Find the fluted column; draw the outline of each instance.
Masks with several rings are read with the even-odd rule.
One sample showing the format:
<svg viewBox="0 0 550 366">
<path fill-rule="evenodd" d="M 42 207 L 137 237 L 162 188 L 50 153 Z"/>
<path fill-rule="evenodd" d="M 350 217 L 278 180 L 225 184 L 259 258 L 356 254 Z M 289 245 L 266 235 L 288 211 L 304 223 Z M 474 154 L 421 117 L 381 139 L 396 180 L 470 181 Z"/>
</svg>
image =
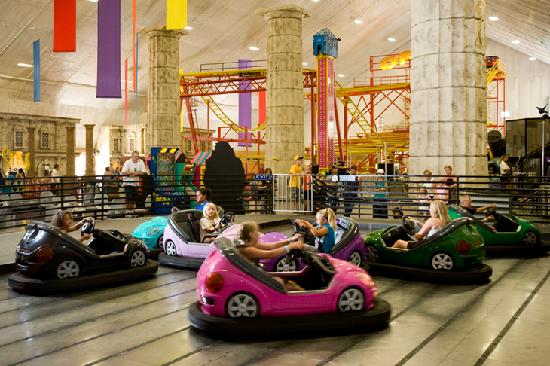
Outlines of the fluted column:
<svg viewBox="0 0 550 366">
<path fill-rule="evenodd" d="M 486 47 L 485 18 L 485 0 L 411 0 L 411 52 L 412 50 L 410 147 L 409 154 L 409 173 L 420 174 L 428 167 L 435 174 L 443 174 L 444 165 L 452 165 L 455 174 L 487 174 L 486 149 L 487 132 L 486 127 L 486 69 L 484 59 Z"/>
<path fill-rule="evenodd" d="M 96 124 L 85 124 L 85 140 L 86 162 L 86 169 L 85 174 L 89 176 L 95 175 L 94 156 L 94 150 L 93 129 Z"/>
<path fill-rule="evenodd" d="M 147 119 L 145 149 L 149 150 L 151 146 L 164 146 L 168 147 L 179 146 L 180 127 L 179 108 L 179 39 L 186 32 L 161 29 L 154 29 L 147 32 L 149 51 L 149 77 L 148 100 L 148 115 Z"/>
<path fill-rule="evenodd" d="M 75 176 L 75 125 L 67 125 L 66 128 L 66 170 L 65 175 L 70 176 Z"/>
<path fill-rule="evenodd" d="M 288 173 L 293 161 L 294 154 L 303 154 L 304 146 L 303 76 L 302 71 L 302 21 L 306 14 L 303 8 L 291 5 L 265 9 L 258 9 L 257 13 L 263 16 L 268 25 L 267 56 L 267 90 L 266 127 L 266 144 L 265 167 L 270 167 L 274 173 Z"/>
</svg>

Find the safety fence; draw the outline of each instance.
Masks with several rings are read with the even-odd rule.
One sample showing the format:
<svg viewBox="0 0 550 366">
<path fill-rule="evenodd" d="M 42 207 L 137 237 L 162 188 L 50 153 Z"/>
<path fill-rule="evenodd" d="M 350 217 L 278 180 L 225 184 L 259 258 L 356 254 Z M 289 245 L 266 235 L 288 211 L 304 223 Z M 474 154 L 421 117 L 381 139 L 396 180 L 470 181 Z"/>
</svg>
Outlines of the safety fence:
<svg viewBox="0 0 550 366">
<path fill-rule="evenodd" d="M 75 217 L 92 216 L 100 219 L 140 214 L 168 214 L 173 205 L 179 208 L 192 208 L 195 204 L 196 191 L 205 184 L 212 188 L 212 201 L 229 211 L 239 214 L 304 213 L 314 212 L 321 208 L 330 207 L 338 214 L 360 218 L 381 220 L 398 218 L 404 215 L 416 217 L 427 217 L 431 200 L 440 199 L 451 204 L 458 204 L 461 196 L 467 200 L 469 195 L 473 207 L 495 205 L 497 212 L 517 215 L 537 223 L 550 224 L 550 179 L 546 177 L 518 175 L 510 176 L 437 176 L 333 175 L 327 176 L 321 175 L 293 177 L 287 174 L 248 176 L 244 178 L 218 177 L 212 182 L 195 181 L 191 178 L 168 176 L 159 177 L 155 183 L 150 176 L 143 176 L 135 189 L 125 188 L 121 176 L 95 176 L 50 178 L 5 180 L 0 186 L 0 229 L 21 226 L 32 220 L 50 221 L 59 209 L 71 209 Z"/>
</svg>

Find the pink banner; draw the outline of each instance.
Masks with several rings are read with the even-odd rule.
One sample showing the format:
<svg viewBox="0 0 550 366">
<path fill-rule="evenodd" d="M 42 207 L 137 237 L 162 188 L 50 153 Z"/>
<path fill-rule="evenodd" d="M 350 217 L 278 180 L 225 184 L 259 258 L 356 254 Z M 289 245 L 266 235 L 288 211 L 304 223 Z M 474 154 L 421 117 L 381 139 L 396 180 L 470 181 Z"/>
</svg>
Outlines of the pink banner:
<svg viewBox="0 0 550 366">
<path fill-rule="evenodd" d="M 321 57 L 317 57 L 317 64 L 318 73 L 317 84 L 317 106 L 318 116 L 317 114 L 318 121 L 317 125 L 318 141 L 318 160 L 320 168 L 325 168 L 328 166 L 327 157 L 327 80 L 327 58 Z"/>
<path fill-rule="evenodd" d="M 334 65 L 334 59 L 330 57 L 326 59 L 327 63 L 327 74 L 328 78 L 327 93 L 325 102 L 327 107 L 328 123 L 328 131 L 327 140 L 328 148 L 327 165 L 332 166 L 335 161 L 335 135 L 336 133 L 334 100 L 335 96 Z"/>
</svg>

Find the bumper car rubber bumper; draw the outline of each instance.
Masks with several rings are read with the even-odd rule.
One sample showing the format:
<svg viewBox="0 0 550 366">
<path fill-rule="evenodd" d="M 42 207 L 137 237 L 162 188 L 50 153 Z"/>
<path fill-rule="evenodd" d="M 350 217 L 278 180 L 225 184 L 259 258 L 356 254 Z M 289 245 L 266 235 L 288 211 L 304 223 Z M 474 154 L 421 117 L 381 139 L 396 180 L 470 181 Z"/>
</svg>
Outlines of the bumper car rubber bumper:
<svg viewBox="0 0 550 366">
<path fill-rule="evenodd" d="M 543 240 L 540 244 L 534 245 L 521 245 L 505 246 L 503 245 L 499 246 L 495 246 L 485 245 L 486 256 L 513 256 L 524 255 L 531 256 L 543 255 L 549 251 L 550 251 L 550 240 Z"/>
<path fill-rule="evenodd" d="M 164 253 L 160 253 L 158 256 L 158 260 L 160 265 L 174 267 L 178 268 L 197 269 L 201 266 L 204 261 L 204 258 L 196 258 L 180 256 L 170 256 Z"/>
<path fill-rule="evenodd" d="M 259 337 L 263 338 L 284 337 L 297 334 L 307 334 L 315 336 L 322 334 L 328 335 L 362 333 L 385 328 L 389 323 L 391 308 L 390 304 L 382 299 L 376 299 L 374 308 L 367 311 L 331 314 L 322 314 L 302 316 L 276 317 L 266 317 L 239 319 L 218 317 L 205 314 L 201 311 L 199 302 L 193 303 L 189 309 L 189 318 L 192 326 L 212 336 L 222 338 L 240 338 Z"/>
<path fill-rule="evenodd" d="M 366 262 L 368 273 L 375 275 L 379 274 L 384 276 L 402 278 L 408 280 L 413 280 L 451 284 L 463 284 L 487 282 L 493 271 L 489 265 L 485 264 L 481 264 L 473 267 L 467 270 L 459 271 L 440 271 L 431 269 L 393 265 L 374 262 Z"/>
<path fill-rule="evenodd" d="M 8 278 L 8 284 L 15 290 L 22 293 L 40 294 L 44 294 L 68 292 L 77 290 L 84 290 L 95 287 L 106 286 L 143 279 L 154 276 L 158 269 L 158 264 L 152 260 L 148 260 L 146 264 L 141 267 L 124 269 L 116 271 L 91 275 L 86 275 L 79 277 L 60 280 L 56 279 L 40 280 L 42 279 L 31 278 L 19 273 L 12 274 Z"/>
</svg>

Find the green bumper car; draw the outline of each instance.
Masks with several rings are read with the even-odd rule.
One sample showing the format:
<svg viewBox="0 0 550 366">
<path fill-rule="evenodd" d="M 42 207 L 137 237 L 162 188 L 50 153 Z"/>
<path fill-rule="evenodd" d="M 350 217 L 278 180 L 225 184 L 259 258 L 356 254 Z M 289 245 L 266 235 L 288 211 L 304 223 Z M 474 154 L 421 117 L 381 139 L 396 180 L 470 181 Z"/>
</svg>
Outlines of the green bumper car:
<svg viewBox="0 0 550 366">
<path fill-rule="evenodd" d="M 486 222 L 477 218 L 471 213 L 459 206 L 450 205 L 448 212 L 451 219 L 455 219 L 464 217 L 473 219 L 475 223 L 475 227 L 483 237 L 487 254 L 492 255 L 502 253 L 506 253 L 532 251 L 546 251 L 550 250 L 550 244 L 543 241 L 541 232 L 534 224 L 527 220 L 511 215 L 500 214 L 493 210 L 487 212 L 487 216 L 492 216 L 492 223 Z"/>
<path fill-rule="evenodd" d="M 491 267 L 482 263 L 485 255 L 483 238 L 475 228 L 471 219 L 463 218 L 453 221 L 439 232 L 416 243 L 412 249 L 404 250 L 390 248 L 399 239 L 413 242 L 415 229 L 413 223 L 405 217 L 401 226 L 394 226 L 383 230 L 371 232 L 365 239 L 366 253 L 366 260 L 369 272 L 382 274 L 387 276 L 446 283 L 464 283 L 486 281 L 492 274 Z"/>
</svg>

